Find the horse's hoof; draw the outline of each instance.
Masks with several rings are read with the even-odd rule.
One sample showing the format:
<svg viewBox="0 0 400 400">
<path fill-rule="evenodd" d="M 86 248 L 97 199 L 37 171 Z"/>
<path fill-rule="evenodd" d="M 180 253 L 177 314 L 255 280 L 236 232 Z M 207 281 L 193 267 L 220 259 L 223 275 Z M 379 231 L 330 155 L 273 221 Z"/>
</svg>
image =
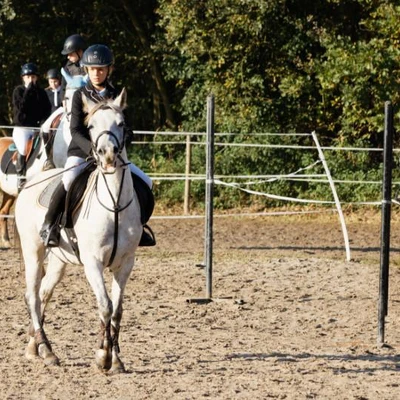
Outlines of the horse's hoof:
<svg viewBox="0 0 400 400">
<path fill-rule="evenodd" d="M 58 357 L 53 354 L 49 354 L 44 358 L 44 362 L 46 366 L 57 366 L 59 365 L 59 361 Z"/>
<path fill-rule="evenodd" d="M 39 356 L 44 360 L 45 365 L 50 366 L 59 365 L 59 361 L 58 357 L 54 354 L 50 347 L 51 346 L 47 343 L 41 343 L 38 347 L 38 352 Z"/>
<path fill-rule="evenodd" d="M 25 358 L 31 361 L 36 360 L 38 360 L 40 358 L 37 353 L 35 354 L 28 351 L 26 351 L 25 354 Z"/>
<path fill-rule="evenodd" d="M 11 242 L 9 241 L 0 241 L 0 248 L 3 249 L 11 249 L 12 247 Z"/>
<path fill-rule="evenodd" d="M 126 371 L 124 366 L 122 362 L 118 362 L 120 363 L 114 363 L 109 371 L 110 374 L 118 374 L 125 373 Z"/>
<path fill-rule="evenodd" d="M 39 358 L 37 346 L 33 337 L 31 337 L 25 351 L 25 357 L 29 360 L 35 360 Z"/>
<path fill-rule="evenodd" d="M 110 354 L 105 350 L 101 349 L 97 349 L 99 350 L 96 350 L 96 356 L 95 358 L 97 367 L 101 370 L 104 371 L 108 371 L 111 367 L 112 366 Z"/>
</svg>

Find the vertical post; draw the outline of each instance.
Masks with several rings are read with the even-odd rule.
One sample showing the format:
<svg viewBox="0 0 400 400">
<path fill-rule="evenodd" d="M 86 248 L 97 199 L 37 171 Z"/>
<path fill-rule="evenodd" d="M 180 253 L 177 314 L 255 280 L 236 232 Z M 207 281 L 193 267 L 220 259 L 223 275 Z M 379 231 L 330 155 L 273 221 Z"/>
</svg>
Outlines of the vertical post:
<svg viewBox="0 0 400 400">
<path fill-rule="evenodd" d="M 382 201 L 381 234 L 381 247 L 380 264 L 379 287 L 378 318 L 378 344 L 384 345 L 385 323 L 385 317 L 388 313 L 389 268 L 390 236 L 391 202 L 392 170 L 393 160 L 393 107 L 388 100 L 385 104 L 385 118 L 384 133 L 383 174 Z"/>
<path fill-rule="evenodd" d="M 207 135 L 206 158 L 206 212 L 205 247 L 206 255 L 205 259 L 206 267 L 206 297 L 211 300 L 212 296 L 212 268 L 213 246 L 213 205 L 214 183 L 214 97 L 211 93 L 207 98 Z"/>
<path fill-rule="evenodd" d="M 348 234 L 346 225 L 339 198 L 336 190 L 335 185 L 333 180 L 327 163 L 315 131 L 313 131 L 312 134 L 313 139 L 317 147 L 318 151 L 319 157 L 322 163 L 330 185 L 336 206 L 338 212 L 345 244 L 346 256 L 347 261 L 350 261 L 351 257 L 350 252 L 350 248 Z"/>
<path fill-rule="evenodd" d="M 188 215 L 190 211 L 190 184 L 191 162 L 191 136 L 188 134 L 186 138 L 186 157 L 185 176 L 185 180 L 184 201 L 184 215 Z"/>
</svg>

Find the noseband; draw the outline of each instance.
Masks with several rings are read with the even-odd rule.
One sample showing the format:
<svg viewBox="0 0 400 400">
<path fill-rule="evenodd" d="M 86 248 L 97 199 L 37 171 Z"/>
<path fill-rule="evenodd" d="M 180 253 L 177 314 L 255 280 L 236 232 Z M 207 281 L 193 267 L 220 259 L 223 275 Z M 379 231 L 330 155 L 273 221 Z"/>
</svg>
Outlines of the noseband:
<svg viewBox="0 0 400 400">
<path fill-rule="evenodd" d="M 112 131 L 108 130 L 103 130 L 98 136 L 93 146 L 93 151 L 96 155 L 97 153 L 97 151 L 96 151 L 98 144 L 99 140 L 103 135 L 107 135 L 113 137 L 115 140 L 117 144 L 117 155 L 120 155 L 123 149 L 124 137 L 123 139 L 122 146 L 117 137 Z"/>
</svg>

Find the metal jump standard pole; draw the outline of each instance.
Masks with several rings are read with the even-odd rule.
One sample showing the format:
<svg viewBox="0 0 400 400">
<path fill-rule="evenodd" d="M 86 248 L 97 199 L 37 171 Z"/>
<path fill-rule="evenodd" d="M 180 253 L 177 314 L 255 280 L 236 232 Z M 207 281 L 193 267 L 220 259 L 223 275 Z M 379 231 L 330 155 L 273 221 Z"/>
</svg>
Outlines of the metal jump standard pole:
<svg viewBox="0 0 400 400">
<path fill-rule="evenodd" d="M 213 207 L 214 185 L 214 116 L 215 112 L 214 101 L 214 97 L 211 93 L 207 98 L 207 144 L 206 167 L 206 218 L 205 241 L 205 247 L 206 255 L 205 259 L 206 267 L 206 298 L 211 300 L 212 296 L 212 272 L 213 250 Z"/>
<path fill-rule="evenodd" d="M 215 112 L 214 101 L 214 97 L 211 93 L 207 98 L 207 128 L 206 143 L 206 173 L 205 214 L 205 229 L 204 252 L 204 264 L 198 264 L 197 266 L 205 268 L 206 279 L 205 298 L 197 298 L 187 299 L 187 302 L 191 303 L 206 304 L 212 302 L 212 274 L 213 252 L 213 206 L 214 184 L 214 116 Z"/>
<path fill-rule="evenodd" d="M 384 345 L 385 323 L 385 317 L 388 313 L 389 268 L 390 240 L 391 199 L 392 176 L 393 156 L 393 106 L 388 100 L 385 104 L 384 142 L 384 147 L 383 160 L 384 164 L 383 175 L 383 185 L 382 189 L 383 197 L 382 201 L 381 234 L 381 245 L 380 266 L 379 287 L 378 318 L 378 345 Z"/>
</svg>

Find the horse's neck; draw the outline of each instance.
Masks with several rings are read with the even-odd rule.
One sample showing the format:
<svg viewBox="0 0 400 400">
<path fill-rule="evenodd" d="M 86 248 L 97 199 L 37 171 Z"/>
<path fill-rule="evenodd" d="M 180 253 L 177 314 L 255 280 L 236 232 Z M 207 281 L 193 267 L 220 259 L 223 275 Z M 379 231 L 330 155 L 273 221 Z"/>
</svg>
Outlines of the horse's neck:
<svg viewBox="0 0 400 400">
<path fill-rule="evenodd" d="M 103 204 L 112 209 L 114 206 L 123 207 L 132 199 L 134 195 L 133 191 L 134 191 L 132 178 L 129 167 L 119 167 L 114 174 L 103 174 L 97 169 L 96 185 L 96 189 L 98 200 Z"/>
<path fill-rule="evenodd" d="M 68 88 L 68 86 L 65 92 L 65 96 L 64 101 L 65 99 L 65 105 L 67 114 L 69 114 L 71 113 L 72 103 L 73 96 L 77 88 Z"/>
</svg>

